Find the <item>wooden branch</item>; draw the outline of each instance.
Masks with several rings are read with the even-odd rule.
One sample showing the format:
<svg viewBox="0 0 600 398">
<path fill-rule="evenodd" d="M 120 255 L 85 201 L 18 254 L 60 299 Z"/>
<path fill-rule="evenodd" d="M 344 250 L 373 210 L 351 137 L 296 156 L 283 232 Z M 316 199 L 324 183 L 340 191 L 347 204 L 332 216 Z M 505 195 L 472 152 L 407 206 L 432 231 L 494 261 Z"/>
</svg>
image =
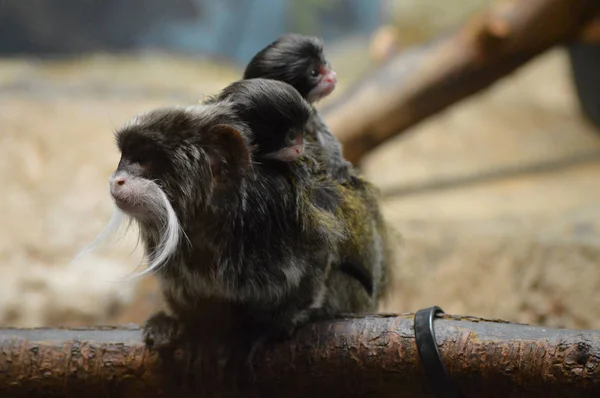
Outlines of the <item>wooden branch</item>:
<svg viewBox="0 0 600 398">
<path fill-rule="evenodd" d="M 414 49 L 402 52 L 368 75 L 322 111 L 325 121 L 343 144 L 346 159 L 357 164 L 368 151 L 426 118 L 463 99 L 486 88 L 499 79 L 507 75 L 540 53 L 575 36 L 600 9 L 600 2 L 593 0 L 501 0 L 466 24 L 454 34 Z M 583 36 L 589 39 L 596 33 L 588 32 Z"/>
<path fill-rule="evenodd" d="M 245 397 L 264 396 L 291 397 L 426 397 L 431 396 L 416 351 L 412 314 L 350 318 L 313 324 L 301 330 L 292 341 L 279 344 L 257 354 L 256 382 L 243 392 Z M 600 397 L 600 331 L 561 330 L 446 315 L 434 323 L 440 352 L 451 376 L 466 397 Z M 0 329 L 0 397 L 28 396 L 33 398 L 57 394 L 63 397 L 146 397 L 179 396 L 169 390 L 157 356 L 143 348 L 138 327 L 91 329 Z"/>
</svg>

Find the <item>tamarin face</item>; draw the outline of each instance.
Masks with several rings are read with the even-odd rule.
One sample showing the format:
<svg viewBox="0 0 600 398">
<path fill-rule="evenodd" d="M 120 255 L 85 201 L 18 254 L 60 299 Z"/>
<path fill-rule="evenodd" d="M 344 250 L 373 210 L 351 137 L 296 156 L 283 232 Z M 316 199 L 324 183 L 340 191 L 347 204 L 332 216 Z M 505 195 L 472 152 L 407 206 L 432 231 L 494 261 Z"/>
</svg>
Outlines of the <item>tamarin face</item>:
<svg viewBox="0 0 600 398">
<path fill-rule="evenodd" d="M 228 186 L 235 186 L 245 172 L 250 171 L 250 154 L 246 144 L 246 133 L 228 107 L 210 105 L 180 109 L 165 109 L 152 112 L 135 119 L 115 134 L 121 155 L 120 161 L 110 180 L 111 194 L 117 206 L 129 215 L 141 221 L 154 219 L 160 211 L 157 204 L 165 197 L 169 200 L 178 216 L 184 217 L 195 211 L 195 207 L 210 207 L 213 193 Z"/>
<path fill-rule="evenodd" d="M 293 86 L 308 102 L 312 103 L 326 97 L 333 92 L 337 83 L 337 75 L 324 56 L 322 41 L 317 38 L 294 34 L 283 36 L 256 54 L 247 66 L 244 75 L 244 79 L 265 78 L 283 81 Z"/>
</svg>

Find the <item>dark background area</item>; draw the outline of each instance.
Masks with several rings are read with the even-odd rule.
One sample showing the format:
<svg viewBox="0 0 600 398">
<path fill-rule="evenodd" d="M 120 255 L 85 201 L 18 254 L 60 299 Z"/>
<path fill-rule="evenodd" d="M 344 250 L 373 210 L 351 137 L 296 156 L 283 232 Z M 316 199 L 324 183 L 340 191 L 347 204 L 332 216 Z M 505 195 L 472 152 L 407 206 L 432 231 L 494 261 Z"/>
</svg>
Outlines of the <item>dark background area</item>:
<svg viewBox="0 0 600 398">
<path fill-rule="evenodd" d="M 304 0 L 167 0 L 0 0 L 0 54 L 9 55 L 27 54 L 46 55 L 76 54 L 101 51 L 106 52 L 122 52 L 134 50 L 160 49 L 195 54 L 206 54 L 239 62 L 246 62 L 259 49 L 275 37 L 290 31 L 318 35 L 329 42 L 350 35 L 371 34 L 383 21 L 382 2 L 378 0 L 332 0 L 326 1 Z"/>
</svg>

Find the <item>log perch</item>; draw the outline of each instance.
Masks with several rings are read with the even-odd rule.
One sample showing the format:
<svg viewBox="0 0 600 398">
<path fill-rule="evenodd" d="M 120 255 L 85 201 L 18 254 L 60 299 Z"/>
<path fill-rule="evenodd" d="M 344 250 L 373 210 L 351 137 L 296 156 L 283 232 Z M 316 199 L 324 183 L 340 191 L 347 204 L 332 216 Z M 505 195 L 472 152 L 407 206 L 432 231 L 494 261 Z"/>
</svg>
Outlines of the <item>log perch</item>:
<svg viewBox="0 0 600 398">
<path fill-rule="evenodd" d="M 412 314 L 353 317 L 311 324 L 299 331 L 292 341 L 275 345 L 257 353 L 256 382 L 244 390 L 244 396 L 305 397 L 432 397 L 431 392 L 416 351 Z M 466 397 L 600 397 L 600 332 L 592 331 L 552 329 L 476 318 L 445 315 L 434 322 L 439 350 L 451 377 Z M 39 397 L 53 395 L 65 397 L 170 397 L 179 395 L 167 387 L 158 356 L 144 347 L 138 326 L 88 329 L 0 329 L 0 397 Z"/>
<path fill-rule="evenodd" d="M 600 2 L 596 0 L 500 0 L 470 20 L 454 33 L 427 44 L 400 53 L 389 59 L 387 63 L 369 73 L 336 100 L 321 110 L 327 124 L 343 145 L 345 158 L 356 164 L 372 149 L 430 116 L 467 97 L 488 87 L 501 78 L 506 76 L 533 58 L 554 46 L 576 39 L 591 41 L 600 39 L 597 16 L 600 12 Z"/>
</svg>

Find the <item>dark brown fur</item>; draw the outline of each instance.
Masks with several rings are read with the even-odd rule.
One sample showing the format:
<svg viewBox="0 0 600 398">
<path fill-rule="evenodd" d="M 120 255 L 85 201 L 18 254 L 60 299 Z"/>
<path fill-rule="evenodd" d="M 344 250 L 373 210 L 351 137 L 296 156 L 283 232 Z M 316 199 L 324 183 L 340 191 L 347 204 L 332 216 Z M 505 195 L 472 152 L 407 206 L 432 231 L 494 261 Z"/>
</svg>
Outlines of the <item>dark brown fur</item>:
<svg viewBox="0 0 600 398">
<path fill-rule="evenodd" d="M 318 150 L 310 149 L 296 162 L 277 162 L 262 158 L 264 145 L 285 144 L 285 137 L 304 131 L 313 113 L 312 107 L 288 84 L 271 80 L 254 79 L 241 84 L 260 85 L 261 89 L 248 90 L 244 102 L 233 96 L 189 109 L 166 108 L 143 115 L 116 133 L 122 157 L 117 171 L 131 173 L 156 182 L 168 197 L 186 237 L 158 273 L 168 310 L 151 317 L 145 325 L 144 336 L 149 347 L 173 354 L 172 348 L 181 347 L 203 358 L 219 358 L 230 350 L 250 353 L 259 343 L 290 337 L 298 327 L 312 320 L 335 317 L 343 313 L 375 312 L 386 289 L 389 271 L 384 230 L 375 195 L 371 185 L 357 176 L 351 183 L 342 184 L 331 177 L 320 160 Z M 154 251 L 160 227 L 151 220 L 140 219 L 141 234 L 147 253 Z M 360 275 L 352 276 L 343 267 L 357 263 L 371 286 L 366 290 Z"/>
</svg>

